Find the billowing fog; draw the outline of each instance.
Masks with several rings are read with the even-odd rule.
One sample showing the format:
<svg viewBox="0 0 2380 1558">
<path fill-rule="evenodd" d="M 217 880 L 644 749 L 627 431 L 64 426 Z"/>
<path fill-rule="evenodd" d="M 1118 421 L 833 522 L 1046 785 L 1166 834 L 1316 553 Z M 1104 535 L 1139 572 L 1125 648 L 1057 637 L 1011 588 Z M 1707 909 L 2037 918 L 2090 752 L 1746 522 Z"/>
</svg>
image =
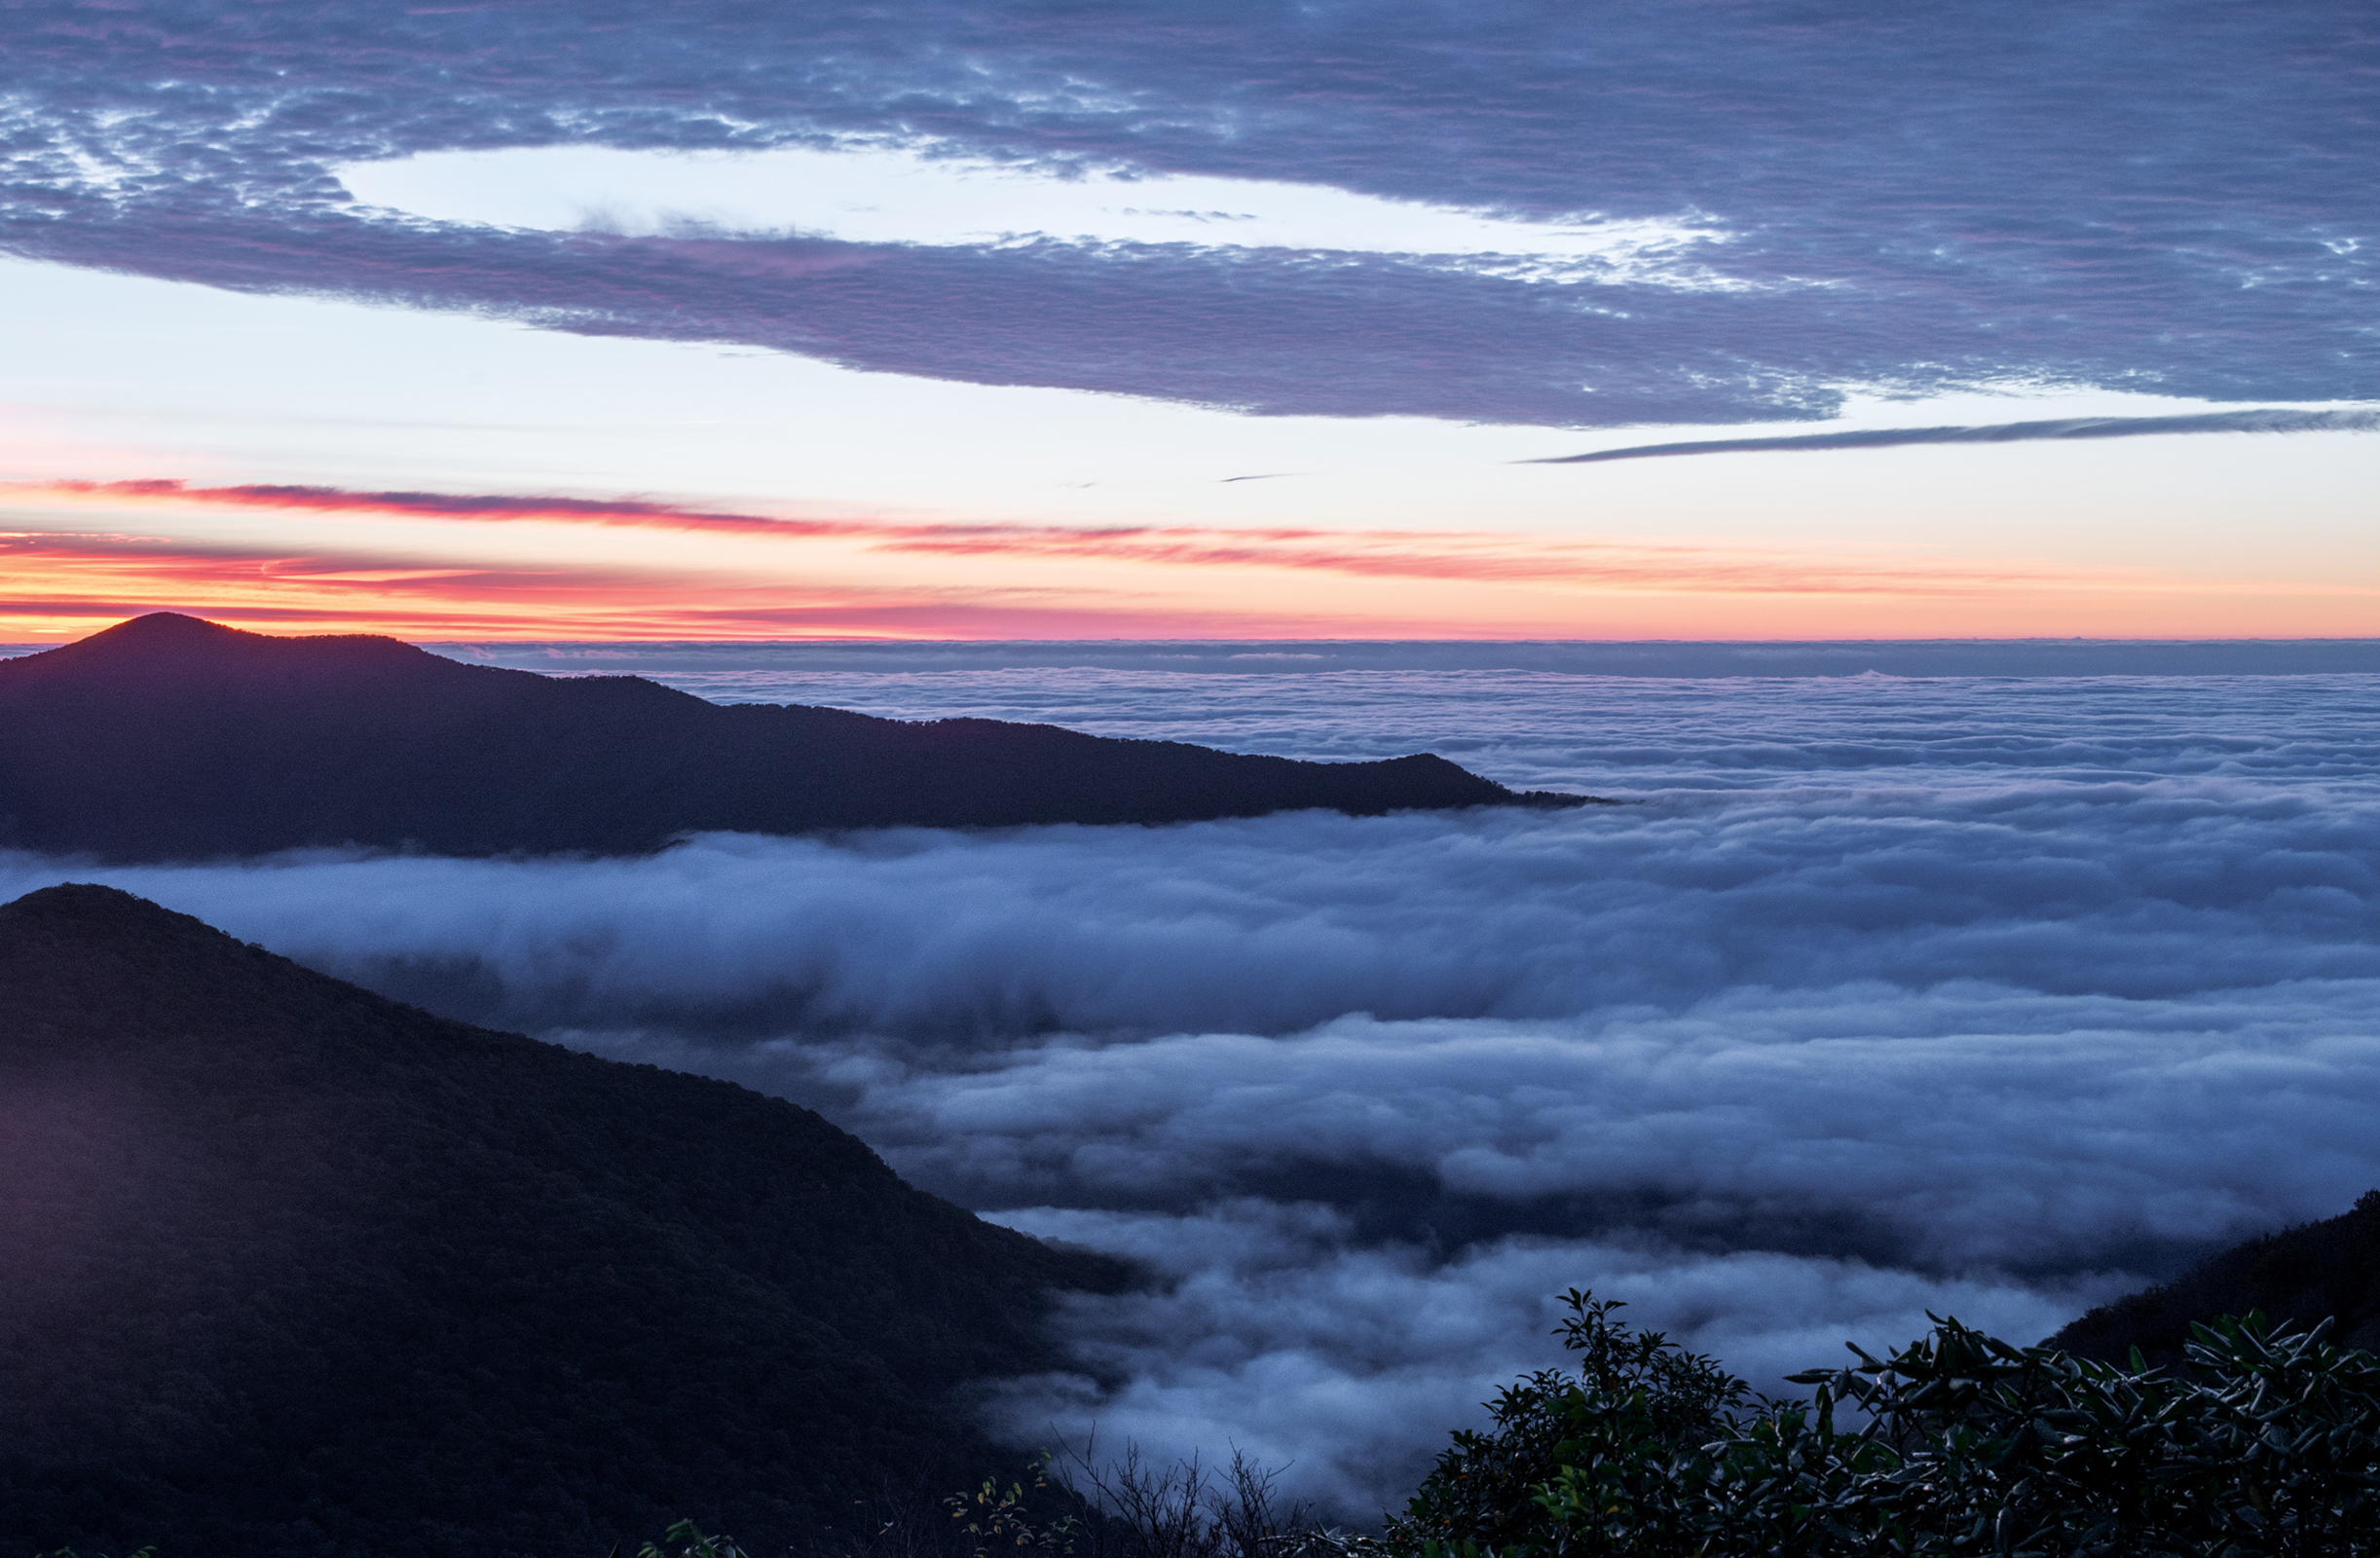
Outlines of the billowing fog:
<svg viewBox="0 0 2380 1558">
<path fill-rule="evenodd" d="M 1163 828 L 786 839 L 704 835 L 647 861 L 500 862 L 311 856 L 245 865 L 120 869 L 0 856 L 0 898 L 63 878 L 112 881 L 318 967 L 455 1016 L 746 1082 L 820 1108 L 917 1182 L 1035 1233 L 1141 1256 L 1171 1285 L 1069 1309 L 1082 1374 L 1008 1383 L 985 1405 L 1027 1443 L 1090 1428 L 1162 1451 L 1245 1447 L 1352 1512 L 1377 1511 L 1501 1377 L 1548 1357 L 1551 1298 L 1588 1285 L 1768 1385 L 1783 1371 L 1915 1335 L 1933 1308 L 2027 1341 L 2215 1242 L 2342 1209 L 2380 1175 L 2380 678 L 2359 677 L 1668 680 L 1470 670 L 1348 670 L 1330 664 L 1249 675 L 1196 669 L 711 670 L 665 678 L 712 695 L 796 699 L 910 716 L 969 712 L 1320 758 L 1433 750 L 1506 783 L 1592 792 L 1625 806 L 1357 819 L 1317 814 Z"/>
</svg>

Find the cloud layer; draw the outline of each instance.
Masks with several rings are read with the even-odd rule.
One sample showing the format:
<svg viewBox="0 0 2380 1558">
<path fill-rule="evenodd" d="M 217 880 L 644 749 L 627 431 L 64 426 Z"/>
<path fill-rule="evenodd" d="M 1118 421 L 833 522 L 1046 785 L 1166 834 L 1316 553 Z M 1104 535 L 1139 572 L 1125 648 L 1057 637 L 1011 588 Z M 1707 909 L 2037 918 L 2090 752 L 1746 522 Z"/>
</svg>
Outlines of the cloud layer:
<svg viewBox="0 0 2380 1558">
<path fill-rule="evenodd" d="M 20 516 L 0 537 L 0 566 L 18 574 L 0 609 L 44 631 L 163 608 L 242 623 L 301 623 L 419 638 L 519 631 L 685 640 L 763 635 L 1089 633 L 1140 636 L 1312 630 L 1509 634 L 1583 622 L 1612 635 L 1649 614 L 1702 613 L 1735 627 L 1806 622 L 1839 632 L 1851 623 L 1927 628 L 2046 618 L 2148 621 L 2249 610 L 2304 626 L 2309 610 L 2352 622 L 2380 592 L 2353 575 L 2301 585 L 2216 576 L 2168 559 L 2132 567 L 2101 558 L 2060 562 L 1972 543 L 1955 552 L 1777 540 L 1762 546 L 1480 529 L 976 521 L 869 514 L 861 504 L 779 513 L 631 498 L 258 483 L 211 485 L 157 477 L 0 482 L 0 502 Z M 2309 670 L 2302 649 L 2235 664 Z M 1641 645 L 1611 663 L 1655 672 Z"/>
<path fill-rule="evenodd" d="M 1667 683 L 1582 678 L 1330 673 L 1279 680 L 1227 729 L 1203 711 L 1197 675 L 1073 685 L 1073 723 L 1341 759 L 1430 746 L 1512 783 L 1586 789 L 1636 802 L 1592 812 L 1271 818 L 1163 829 L 875 834 L 830 841 L 706 837 L 652 860 L 569 863 L 300 858 L 264 866 L 111 871 L 110 877 L 308 960 L 466 1017 L 739 1073 L 827 1101 L 912 1170 L 982 1205 L 1166 1205 L 1338 1174 L 1394 1217 L 1519 1218 L 1539 1227 L 1644 1220 L 1683 1236 L 1748 1216 L 1763 1194 L 1825 1219 L 1867 1206 L 1855 1247 L 1928 1262 L 2087 1262 L 2109 1238 L 2204 1239 L 2353 1190 L 2367 1167 L 2349 1131 L 2334 1148 L 2243 1118 L 2259 1159 L 2164 1158 L 2258 1097 L 2308 1124 L 2367 1092 L 2355 1040 L 2380 966 L 2372 679 Z M 989 713 L 970 681 L 910 682 L 911 695 Z M 2179 1198 L 2172 1214 L 2144 1212 L 2132 1188 L 2155 1181 Z M 26 886 L 66 869 L 21 859 L 8 874 Z M 1952 1131 L 1926 1100 L 1954 1100 L 1967 1125 Z M 2013 1199 L 1971 1198 L 1979 1175 Z"/>
<path fill-rule="evenodd" d="M 1286 1471 L 1287 1484 L 1350 1521 L 1366 1522 L 1399 1505 L 1444 1442 L 1438 1428 L 1479 1424 L 1484 1386 L 1557 1362 L 1555 1296 L 1575 1284 L 1630 1306 L 1623 1317 L 1660 1329 L 1764 1381 L 1841 1356 L 1844 1334 L 1908 1338 L 1927 1328 L 1926 1310 L 1948 1311 L 1999 1335 L 2039 1336 L 2107 1289 L 2093 1281 L 2045 1288 L 1984 1280 L 1935 1281 L 1852 1262 L 1758 1253 L 1688 1254 L 1647 1243 L 1510 1239 L 1477 1246 L 1442 1264 L 1411 1248 L 1359 1244 L 1345 1218 L 1321 1206 L 1239 1202 L 1181 1218 L 1044 1209 L 1001 1216 L 1014 1227 L 1130 1253 L 1176 1279 L 1162 1296 L 1075 1300 L 1068 1314 L 1086 1372 L 1014 1381 L 991 1394 L 991 1419 L 1020 1443 L 1134 1441 L 1159 1457 L 1215 1456 L 1227 1444 Z M 1093 1373 L 1127 1383 L 1102 1389 Z"/>
<path fill-rule="evenodd" d="M 2287 802 L 2245 781 L 2006 784 L 1955 798 L 1905 777 L 1819 794 L 1671 795 L 1594 816 L 1294 817 L 1167 830 L 1057 830 L 1007 836 L 878 835 L 840 844 L 717 838 L 647 863 L 318 862 L 264 870 L 105 873 L 268 944 L 435 1008 L 631 1057 L 732 1074 L 830 1108 L 919 1180 L 980 1206 L 1192 1206 L 1220 1195 L 1339 1199 L 1397 1239 L 1640 1229 L 1686 1242 L 1865 1256 L 1950 1273 L 1982 1264 L 2052 1271 L 2142 1260 L 2339 1203 L 2380 1176 L 2361 1123 L 2380 1086 L 2368 1009 L 2380 985 L 2373 801 L 2313 787 Z"/>
<path fill-rule="evenodd" d="M 715 700 L 818 703 L 909 720 L 956 712 L 1332 761 L 1433 751 L 1513 786 L 1644 796 L 1666 790 L 1761 790 L 1841 784 L 1997 785 L 2019 776 L 2051 784 L 2182 778 L 2356 782 L 2365 773 L 2380 640 L 2321 643 L 1990 642 L 1761 644 L 1195 643 L 818 645 L 497 645 L 454 648 L 459 656 L 537 670 L 643 674 Z"/>
<path fill-rule="evenodd" d="M 2063 419 L 1978 426 L 1865 429 L 1834 433 L 1776 437 L 1700 440 L 1631 446 L 1530 462 L 1534 464 L 1577 464 L 1704 454 L 1838 450 L 1919 445 L 2087 440 L 2213 432 L 2380 431 L 2380 411 L 2305 411 L 2261 409 L 2193 415 Z"/>
<path fill-rule="evenodd" d="M 548 672 L 596 669 L 653 677 L 717 699 L 845 703 L 876 711 L 938 710 L 955 701 L 1023 711 L 1008 718 L 1174 723 L 1209 716 L 1234 718 L 1286 703 L 1299 711 L 1267 738 L 1290 741 L 1325 727 L 1351 739 L 1402 723 L 1403 684 L 1375 681 L 1366 672 L 1496 672 L 1603 679 L 1824 678 L 2063 678 L 2380 674 L 2380 640 L 2011 640 L 1689 642 L 1306 640 L 897 642 L 762 644 L 505 642 L 428 645 L 455 657 Z M 1439 731 L 1478 698 L 1498 712 L 1518 710 L 1504 680 L 1471 676 L 1463 699 L 1425 693 L 1414 718 Z M 1775 710 L 1861 708 L 1804 681 Z M 1363 697 L 1360 719 L 1332 701 L 1357 688 L 1393 686 L 1399 696 Z M 1539 693 L 1567 684 L 1585 697 L 1618 694 L 1580 680 L 1511 684 Z M 1759 696 L 1755 688 L 1726 688 L 1729 700 Z M 1320 682 L 1323 673 L 1359 673 L 1348 682 Z"/>
<path fill-rule="evenodd" d="M 2010 383 L 2092 385 L 2221 400 L 2356 400 L 2380 395 L 2365 311 L 2377 236 L 2360 190 L 2377 44 L 2334 5 L 2148 3 L 2080 12 L 2043 2 L 1879 21 L 1870 7 L 1517 6 L 1489 17 L 1408 4 L 1332 12 L 1232 4 L 986 7 L 948 0 L 880 14 L 838 8 L 764 15 L 714 0 L 661 12 L 593 0 L 462 5 L 398 16 L 349 1 L 233 17 L 201 0 L 145 0 L 102 13 L 49 0 L 11 11 L 3 245 L 9 253 L 258 291 L 297 290 L 488 314 L 572 331 L 748 343 L 897 373 L 1113 390 L 1273 412 L 1428 416 L 1587 426 L 1823 417 L 1849 385 L 1910 391 Z M 1727 236 L 1696 250 L 1709 285 L 1621 268 L 1590 280 L 1478 257 L 1146 242 L 866 243 L 689 229 L 632 236 L 440 223 L 353 204 L 332 170 L 405 154 L 567 145 L 712 151 L 893 145 L 1054 173 L 1086 168 L 1302 184 L 1520 223 L 1679 223 Z"/>
<path fill-rule="evenodd" d="M 1963 595 L 2133 579 L 2115 571 L 1922 566 L 1679 544 L 1623 543 L 1487 532 L 1432 532 L 1129 525 L 1089 527 L 987 523 L 913 523 L 849 518 L 775 517 L 635 500 L 399 491 L 366 492 L 314 485 L 258 484 L 202 487 L 174 479 L 0 483 L 0 498 L 65 500 L 133 507 L 172 505 L 334 517 L 356 515 L 486 523 L 532 523 L 654 530 L 789 542 L 829 539 L 857 543 L 872 552 L 948 557 L 1084 561 L 1205 569 L 1260 569 L 1394 578 L 1745 594 Z"/>
<path fill-rule="evenodd" d="M 1038 1232 L 1146 1254 L 1181 1279 L 1171 1289 L 1079 1306 L 1080 1374 L 1006 1386 L 990 1408 L 1028 1437 L 1047 1425 L 1299 1460 L 1299 1486 L 1362 1513 L 1403 1481 L 1454 1412 L 1544 1350 L 1545 1297 L 1572 1282 L 1597 1286 L 1759 1377 L 1831 1356 L 1836 1340 L 1904 1341 L 1931 1306 L 2026 1337 L 2213 1243 L 2333 1211 L 2380 1180 L 2369 1118 L 2380 1102 L 2380 679 L 2345 677 L 1704 680 L 1412 671 L 1157 672 L 843 672 L 893 713 L 1066 713 L 1080 724 L 1331 757 L 1433 745 L 1510 782 L 1585 788 L 1637 802 L 1589 812 L 1284 817 L 1171 828 L 696 840 L 651 860 L 549 863 L 305 857 L 241 866 L 109 871 L 16 856 L 0 867 L 0 894 L 62 878 L 107 878 L 320 966 L 436 1008 L 629 1058 L 702 1069 L 802 1099 L 855 1129 L 908 1175 Z"/>
</svg>

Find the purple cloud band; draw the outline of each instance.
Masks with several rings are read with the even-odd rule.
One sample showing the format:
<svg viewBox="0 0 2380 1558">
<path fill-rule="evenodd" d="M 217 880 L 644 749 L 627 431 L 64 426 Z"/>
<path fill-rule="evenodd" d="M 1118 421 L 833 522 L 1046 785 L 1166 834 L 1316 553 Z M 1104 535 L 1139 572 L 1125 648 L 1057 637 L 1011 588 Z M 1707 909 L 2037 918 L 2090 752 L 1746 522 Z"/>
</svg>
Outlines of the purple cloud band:
<svg viewBox="0 0 2380 1558">
<path fill-rule="evenodd" d="M 1993 425 L 1868 429 L 1820 434 L 1684 441 L 1627 447 L 1521 462 L 1516 464 L 1577 464 L 1710 454 L 1857 449 L 1944 444 L 2001 443 L 2039 440 L 2085 440 L 2162 435 L 2235 432 L 2380 431 L 2380 409 L 2322 411 L 2260 408 L 2240 411 L 2172 416 L 2057 419 Z"/>
<path fill-rule="evenodd" d="M 2369 330 L 2380 219 L 2367 194 L 2368 127 L 2380 113 L 2380 36 L 2330 0 L 2163 0 L 2085 9 L 2033 0 L 1889 18 L 1847 0 L 1776 8 L 1630 0 L 1451 10 L 1411 1 L 1320 10 L 1229 0 L 754 8 L 735 0 L 486 0 L 396 14 L 360 0 L 229 11 L 209 0 L 25 0 L 0 25 L 11 84 L 0 121 L 0 253 L 252 291 L 300 292 L 496 315 L 573 332 L 743 343 L 886 372 L 1139 394 L 1265 414 L 1409 415 L 1580 427 L 1822 420 L 1852 385 L 1920 393 L 2025 378 L 2245 403 L 2380 400 L 2380 339 Z M 1530 220 L 1686 218 L 1728 239 L 1696 249 L 1711 286 L 1618 271 L 1599 281 L 1532 282 L 1486 259 L 1134 244 L 927 248 L 691 234 L 630 239 L 437 223 L 354 205 L 334 177 L 340 165 L 427 151 L 559 144 L 718 151 L 855 137 L 1023 162 L 1295 181 Z"/>
</svg>

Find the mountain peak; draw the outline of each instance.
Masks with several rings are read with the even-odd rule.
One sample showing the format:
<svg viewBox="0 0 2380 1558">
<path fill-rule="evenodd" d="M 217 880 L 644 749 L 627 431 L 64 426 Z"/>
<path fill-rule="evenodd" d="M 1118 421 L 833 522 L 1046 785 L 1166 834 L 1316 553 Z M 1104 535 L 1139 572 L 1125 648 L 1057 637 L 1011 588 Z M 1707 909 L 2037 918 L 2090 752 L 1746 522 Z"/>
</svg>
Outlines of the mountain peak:
<svg viewBox="0 0 2380 1558">
<path fill-rule="evenodd" d="M 860 828 L 1173 823 L 1320 807 L 1357 814 L 1487 804 L 1580 804 L 1582 798 L 1517 794 L 1433 756 L 1330 764 L 976 719 L 907 723 L 824 708 L 722 705 L 635 677 L 559 677 L 460 662 L 380 636 L 275 637 L 164 612 L 126 622 L 70 645 L 0 663 L 0 846 L 93 853 L 112 860 L 203 858 L 312 846 L 424 849 L 446 854 L 644 853 L 690 832 L 795 834 Z"/>
<path fill-rule="evenodd" d="M 73 946 L 93 953 L 174 945 L 205 954 L 208 948 L 243 949 L 239 942 L 202 920 L 118 888 L 94 883 L 64 883 L 36 890 L 0 906 L 0 935 L 20 943 L 28 940 Z"/>
<path fill-rule="evenodd" d="M 38 889 L 0 906 L 0 925 L 19 928 L 30 925 L 83 931 L 114 927 L 156 927 L 174 922 L 203 927 L 203 922 L 175 912 L 127 891 L 102 884 L 70 882 Z"/>
<path fill-rule="evenodd" d="M 259 638 L 265 636 L 176 612 L 157 612 L 130 618 L 75 642 L 84 643 L 104 641 L 122 643 L 196 642 L 209 639 Z"/>
<path fill-rule="evenodd" d="M 230 626 L 181 612 L 158 612 L 128 619 L 74 641 L 52 652 L 70 651 L 78 657 L 171 654 L 175 655 L 238 653 L 299 641 Z"/>
<path fill-rule="evenodd" d="M 298 666 L 349 671 L 402 662 L 437 661 L 437 657 L 388 636 L 359 634 L 278 636 L 237 628 L 178 612 L 159 612 L 131 618 L 57 648 L 5 662 L 12 675 L 35 679 L 82 674 L 159 676 L 221 673 L 239 674 Z"/>
</svg>

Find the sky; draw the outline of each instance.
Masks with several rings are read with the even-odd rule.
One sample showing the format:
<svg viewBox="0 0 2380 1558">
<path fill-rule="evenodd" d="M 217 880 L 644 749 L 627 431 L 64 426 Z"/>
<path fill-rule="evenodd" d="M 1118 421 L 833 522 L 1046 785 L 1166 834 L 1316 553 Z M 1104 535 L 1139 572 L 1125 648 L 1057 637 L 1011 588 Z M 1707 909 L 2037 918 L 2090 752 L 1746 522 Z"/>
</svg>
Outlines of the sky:
<svg viewBox="0 0 2380 1558">
<path fill-rule="evenodd" d="M 39 0 L 8 10 L 0 83 L 0 642 L 52 643 L 161 607 L 275 631 L 363 629 L 430 640 L 2339 638 L 2380 634 L 2380 338 L 2373 329 L 2380 210 L 2369 176 L 2380 36 L 2356 7 L 2310 3 L 1975 4 L 1880 17 L 1873 7 L 1746 0 L 1581 5 L 926 3 L 890 9 L 506 0 L 396 11 L 356 1 Z"/>
<path fill-rule="evenodd" d="M 1147 1259 L 1171 1283 L 1067 1308 L 1074 1370 L 998 1385 L 980 1404 L 1020 1444 L 1107 1432 L 1164 1455 L 1246 1450 L 1354 1519 L 1393 1504 L 1495 1385 L 1551 1357 L 1555 1294 L 1587 1285 L 1762 1382 L 1916 1335 L 1931 1309 L 2024 1342 L 2227 1241 L 2340 1210 L 2377 1183 L 2380 670 L 2380 22 L 2338 0 L 2013 0 L 1894 8 L 1812 0 L 926 0 L 766 6 L 744 0 L 19 0 L 0 9 L 0 649 L 49 646 L 159 608 L 277 633 L 386 631 L 480 662 L 648 674 L 723 701 L 805 701 L 911 719 L 968 713 L 1335 760 L 1432 750 L 1507 784 L 1605 795 L 1623 806 L 808 838 L 697 837 L 639 860 L 454 860 L 335 852 L 138 869 L 0 852 L 0 894 L 99 877 L 403 1000 L 607 1055 L 725 1075 L 824 1110 L 915 1182 L 1021 1228 Z"/>
</svg>

